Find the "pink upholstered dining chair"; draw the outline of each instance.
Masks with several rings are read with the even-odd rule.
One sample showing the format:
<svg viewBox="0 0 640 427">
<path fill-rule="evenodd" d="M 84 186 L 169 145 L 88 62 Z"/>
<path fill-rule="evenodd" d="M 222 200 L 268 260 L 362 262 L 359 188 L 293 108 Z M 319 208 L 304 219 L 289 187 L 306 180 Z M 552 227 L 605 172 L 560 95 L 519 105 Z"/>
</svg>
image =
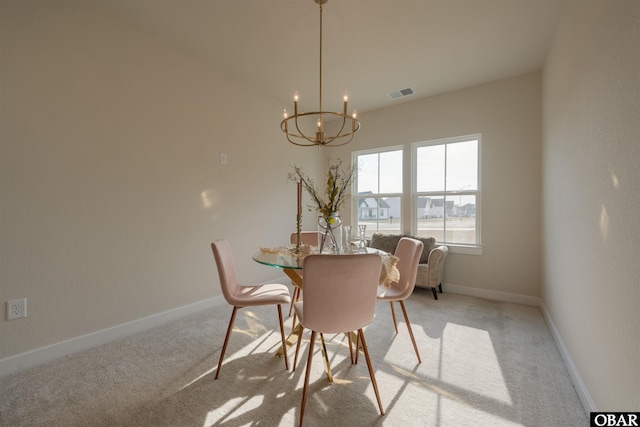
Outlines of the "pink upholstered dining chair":
<svg viewBox="0 0 640 427">
<path fill-rule="evenodd" d="M 375 313 L 376 297 L 382 262 L 379 254 L 361 254 L 359 255 L 308 255 L 304 261 L 304 300 L 293 304 L 301 325 L 294 363 L 294 371 L 300 346 L 301 339 L 304 327 L 312 330 L 311 334 L 300 413 L 300 426 L 302 424 L 308 389 L 314 345 L 317 333 L 338 333 L 358 330 L 358 339 L 362 346 L 381 415 L 384 414 L 374 373 L 364 335 L 363 328 L 372 321 Z"/>
<path fill-rule="evenodd" d="M 321 235 L 321 233 L 317 231 L 301 231 L 300 236 L 300 243 L 311 246 L 318 246 L 318 242 Z M 299 300 L 301 293 L 301 289 L 292 283 L 294 291 L 291 304 L 289 310 L 289 316 L 291 315 L 293 307 L 293 303 Z M 290 240 L 290 244 L 297 244 L 297 232 L 295 233 L 291 233 Z M 302 270 L 295 270 L 302 277 Z M 293 323 L 295 326 L 295 317 Z"/>
<path fill-rule="evenodd" d="M 408 298 L 412 293 L 415 287 L 417 271 L 420 258 L 423 248 L 423 243 L 418 240 L 406 237 L 402 237 L 399 241 L 394 254 L 398 259 L 397 266 L 400 274 L 400 278 L 398 282 L 392 282 L 389 288 L 380 286 L 377 299 L 389 301 L 396 334 L 398 331 L 394 307 L 393 303 L 397 301 L 400 304 L 404 317 L 419 363 L 421 363 L 421 359 L 404 303 L 404 300 Z"/>
<path fill-rule="evenodd" d="M 284 331 L 281 304 L 289 304 L 291 300 L 288 287 L 283 284 L 269 284 L 249 286 L 242 286 L 237 282 L 234 262 L 230 244 L 227 240 L 222 239 L 213 242 L 211 246 L 217 266 L 222 292 L 225 299 L 233 308 L 229 324 L 220 356 L 215 379 L 218 377 L 238 309 L 251 306 L 276 305 L 278 313 L 281 338 L 284 352 L 285 369 L 289 370 L 286 349 L 286 342 Z"/>
</svg>

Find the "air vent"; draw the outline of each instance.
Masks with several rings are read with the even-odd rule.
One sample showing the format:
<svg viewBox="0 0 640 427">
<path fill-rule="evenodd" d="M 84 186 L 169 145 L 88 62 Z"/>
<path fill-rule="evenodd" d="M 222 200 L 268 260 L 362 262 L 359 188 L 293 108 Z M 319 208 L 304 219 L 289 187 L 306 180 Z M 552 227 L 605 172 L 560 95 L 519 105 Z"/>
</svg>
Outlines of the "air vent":
<svg viewBox="0 0 640 427">
<path fill-rule="evenodd" d="M 396 91 L 395 91 L 388 93 L 388 95 L 391 99 L 395 99 L 403 97 L 412 95 L 416 92 L 411 88 L 406 88 Z"/>
</svg>

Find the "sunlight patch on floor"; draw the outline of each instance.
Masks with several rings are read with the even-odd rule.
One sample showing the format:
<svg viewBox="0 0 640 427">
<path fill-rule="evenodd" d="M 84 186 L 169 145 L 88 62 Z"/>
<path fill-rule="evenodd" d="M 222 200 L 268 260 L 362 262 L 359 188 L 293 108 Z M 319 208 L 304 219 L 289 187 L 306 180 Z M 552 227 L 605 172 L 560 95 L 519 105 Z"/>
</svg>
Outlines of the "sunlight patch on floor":
<svg viewBox="0 0 640 427">
<path fill-rule="evenodd" d="M 228 400 L 221 406 L 213 410 L 208 412 L 202 427 L 209 427 L 224 422 L 224 420 L 233 420 L 235 416 L 242 415 L 248 412 L 252 409 L 258 408 L 263 403 L 263 396 L 259 395 L 252 398 L 242 397 L 232 398 Z"/>
<path fill-rule="evenodd" d="M 442 337 L 442 357 L 440 363 L 446 365 L 446 369 L 442 369 L 443 374 L 440 380 L 466 391 L 508 404 L 513 404 L 498 358 L 488 331 L 451 323 L 448 323 Z M 466 357 L 456 357 L 460 354 Z"/>
</svg>

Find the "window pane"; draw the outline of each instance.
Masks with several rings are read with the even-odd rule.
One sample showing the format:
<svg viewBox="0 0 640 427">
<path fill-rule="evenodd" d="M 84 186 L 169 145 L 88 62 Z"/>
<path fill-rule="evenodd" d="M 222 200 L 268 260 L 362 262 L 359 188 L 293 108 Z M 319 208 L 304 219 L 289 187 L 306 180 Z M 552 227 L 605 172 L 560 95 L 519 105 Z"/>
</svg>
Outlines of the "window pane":
<svg viewBox="0 0 640 427">
<path fill-rule="evenodd" d="M 367 225 L 366 234 L 369 238 L 374 232 L 393 233 L 399 233 L 402 228 L 401 223 L 401 198 L 403 191 L 403 149 L 354 155 L 358 166 L 358 171 L 356 181 L 357 192 L 356 197 L 356 217 L 357 225 Z"/>
<path fill-rule="evenodd" d="M 417 148 L 417 168 L 416 183 L 418 192 L 445 191 L 445 145 L 436 145 L 434 146 L 425 146 Z"/>
<path fill-rule="evenodd" d="M 438 242 L 444 242 L 444 212 L 443 207 L 444 197 L 428 197 L 422 196 L 418 198 L 417 227 L 417 235 L 420 237 L 435 237 Z"/>
<path fill-rule="evenodd" d="M 357 191 L 359 194 L 364 192 L 379 193 L 378 188 L 378 172 L 379 168 L 378 161 L 378 153 L 372 153 L 374 154 L 358 155 L 357 158 L 357 163 L 358 167 L 357 176 Z"/>
<path fill-rule="evenodd" d="M 446 241 L 450 243 L 476 244 L 476 195 L 454 196 L 447 196 L 448 203 L 453 207 L 450 211 L 447 211 L 446 236 Z"/>
<path fill-rule="evenodd" d="M 447 145 L 447 163 L 446 178 L 447 191 L 466 190 L 477 190 L 478 187 L 477 182 L 477 167 L 478 163 L 477 152 L 477 140 L 467 141 L 468 142 L 452 143 Z"/>
<path fill-rule="evenodd" d="M 403 171 L 402 166 L 402 151 L 390 151 L 386 152 L 380 153 L 380 161 L 379 159 L 380 167 L 380 189 L 379 193 L 402 193 L 403 188 L 402 187 Z"/>
<path fill-rule="evenodd" d="M 401 218 L 401 201 L 400 197 L 394 197 L 382 198 L 372 197 L 370 198 L 358 198 L 358 226 L 362 225 L 366 225 L 366 236 L 369 237 L 375 232 L 388 233 L 399 233 L 401 229 L 400 216 Z"/>
</svg>

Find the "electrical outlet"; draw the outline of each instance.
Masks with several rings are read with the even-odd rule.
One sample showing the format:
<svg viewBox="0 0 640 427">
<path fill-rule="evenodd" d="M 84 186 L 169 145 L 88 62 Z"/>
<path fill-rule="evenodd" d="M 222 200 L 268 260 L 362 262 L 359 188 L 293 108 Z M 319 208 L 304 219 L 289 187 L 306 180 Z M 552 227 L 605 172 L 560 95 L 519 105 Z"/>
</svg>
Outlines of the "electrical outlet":
<svg viewBox="0 0 640 427">
<path fill-rule="evenodd" d="M 20 299 L 10 300 L 7 303 L 7 320 L 12 320 L 25 317 L 27 316 L 27 301 L 25 297 Z"/>
</svg>

